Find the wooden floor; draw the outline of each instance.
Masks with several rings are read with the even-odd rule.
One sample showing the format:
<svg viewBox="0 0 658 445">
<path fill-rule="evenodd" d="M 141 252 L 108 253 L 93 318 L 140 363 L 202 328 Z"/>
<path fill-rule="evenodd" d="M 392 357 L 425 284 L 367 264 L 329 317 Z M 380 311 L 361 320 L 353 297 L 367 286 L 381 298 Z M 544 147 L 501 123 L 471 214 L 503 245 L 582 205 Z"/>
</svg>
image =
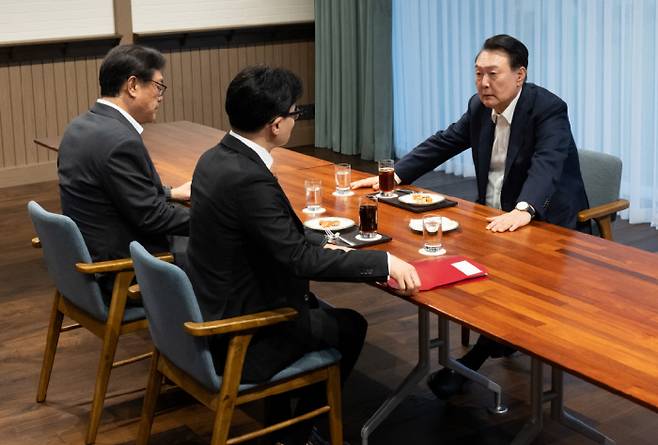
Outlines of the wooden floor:
<svg viewBox="0 0 658 445">
<path fill-rule="evenodd" d="M 24 204 L 34 198 L 50 211 L 60 211 L 56 182 L 0 190 L 0 251 L 4 253 L 0 259 L 0 444 L 81 444 L 85 433 L 100 346 L 99 339 L 81 330 L 62 334 L 46 404 L 34 403 L 53 289 L 38 251 L 29 246 L 33 231 Z M 510 413 L 503 416 L 491 416 L 486 409 L 492 402 L 490 394 L 476 385 L 468 386 L 463 394 L 448 402 L 437 401 L 423 383 L 373 435 L 370 443 L 375 445 L 448 444 L 503 444 L 509 442 L 528 416 L 529 358 L 518 354 L 509 359 L 490 360 L 482 370 L 503 386 Z M 346 384 L 344 394 L 344 418 L 346 437 L 352 444 L 359 443 L 359 428 L 412 367 L 416 357 L 416 312 L 413 306 L 365 285 L 314 283 L 314 291 L 335 305 L 355 308 L 365 315 L 370 325 L 366 345 L 353 375 Z M 658 444 L 658 414 L 650 411 L 572 377 L 566 376 L 566 402 L 569 407 L 580 412 L 583 418 L 617 440 L 618 444 Z M 113 371 L 97 444 L 128 444 L 134 441 L 148 363 L 143 362 Z M 208 444 L 212 417 L 209 411 L 172 387 L 162 398 L 154 429 L 153 444 Z M 653 229 L 616 223 L 615 234 L 619 240 L 654 251 L 658 250 L 658 233 Z M 536 444 L 585 444 L 591 442 L 547 419 L 545 431 Z M 128 335 L 119 345 L 119 358 L 150 349 L 147 333 Z M 460 179 L 438 174 L 424 179 L 449 194 L 448 188 L 468 189 Z M 237 428 L 243 432 L 258 416 L 259 406 L 239 415 Z M 464 349 L 455 343 L 452 354 L 461 355 Z"/>
</svg>

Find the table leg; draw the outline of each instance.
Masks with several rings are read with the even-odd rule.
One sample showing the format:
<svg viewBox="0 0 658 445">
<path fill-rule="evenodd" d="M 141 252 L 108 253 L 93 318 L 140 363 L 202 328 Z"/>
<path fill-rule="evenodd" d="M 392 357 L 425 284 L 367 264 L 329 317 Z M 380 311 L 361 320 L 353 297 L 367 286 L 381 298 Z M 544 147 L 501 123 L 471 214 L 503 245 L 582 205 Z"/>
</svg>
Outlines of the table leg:
<svg viewBox="0 0 658 445">
<path fill-rule="evenodd" d="M 502 403 L 502 389 L 500 385 L 483 375 L 465 366 L 456 360 L 451 358 L 449 354 L 449 346 L 447 347 L 439 348 L 439 362 L 442 366 L 450 368 L 470 380 L 483 386 L 493 392 L 494 396 L 494 406 L 488 409 L 490 413 L 497 414 L 504 414 L 508 412 L 508 408 Z M 439 331 L 439 339 L 443 345 L 450 345 L 449 332 L 449 320 L 445 317 L 438 315 Z"/>
<path fill-rule="evenodd" d="M 552 367 L 551 384 L 551 391 L 543 392 L 543 364 L 537 357 L 531 357 L 531 418 L 517 435 L 512 443 L 514 445 L 526 445 L 532 443 L 542 430 L 543 426 L 543 402 L 551 402 L 551 417 L 555 420 L 598 443 L 606 445 L 615 445 L 614 441 L 597 430 L 576 418 L 564 408 L 563 399 L 563 371 Z"/>
<path fill-rule="evenodd" d="M 555 395 L 551 400 L 551 417 L 555 420 L 598 443 L 606 445 L 614 445 L 615 441 L 589 425 L 575 417 L 564 407 L 563 390 L 563 370 L 552 367 L 551 390 Z"/>
<path fill-rule="evenodd" d="M 381 423 L 401 402 L 417 385 L 428 373 L 430 368 L 430 345 L 429 322 L 429 313 L 427 309 L 418 307 L 418 361 L 416 365 L 404 380 L 370 418 L 363 426 L 361 431 L 362 445 L 367 445 L 369 437 L 372 433 Z"/>
<path fill-rule="evenodd" d="M 531 444 L 541 431 L 543 427 L 543 403 L 544 399 L 543 388 L 543 366 L 541 361 L 535 357 L 531 357 L 531 386 L 530 390 L 531 408 L 531 417 L 514 439 L 511 444 L 514 445 L 520 445 Z"/>
</svg>

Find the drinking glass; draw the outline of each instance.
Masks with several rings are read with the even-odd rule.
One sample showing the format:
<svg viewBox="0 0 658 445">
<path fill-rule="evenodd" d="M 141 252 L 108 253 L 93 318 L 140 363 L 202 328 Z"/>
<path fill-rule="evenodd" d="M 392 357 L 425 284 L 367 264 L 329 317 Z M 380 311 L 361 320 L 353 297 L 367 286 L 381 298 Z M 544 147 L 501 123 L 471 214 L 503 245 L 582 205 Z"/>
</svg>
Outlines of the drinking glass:
<svg viewBox="0 0 658 445">
<path fill-rule="evenodd" d="M 371 199 L 365 196 L 359 198 L 359 233 L 362 238 L 367 239 L 377 237 L 377 207 L 378 203 L 376 199 Z"/>
<path fill-rule="evenodd" d="M 442 243 L 442 221 L 440 216 L 433 214 L 428 214 L 423 217 L 423 233 L 424 249 L 427 254 L 439 254 L 443 248 Z"/>
<path fill-rule="evenodd" d="M 346 195 L 350 194 L 351 172 L 351 168 L 350 164 L 346 163 L 340 163 L 335 165 L 335 171 L 336 193 L 338 195 Z"/>
<path fill-rule="evenodd" d="M 310 212 L 318 212 L 321 210 L 322 200 L 322 184 L 321 180 L 305 180 L 304 184 L 305 186 L 306 205 L 306 209 Z"/>
<path fill-rule="evenodd" d="M 381 192 L 381 196 L 387 198 L 395 196 L 393 192 L 395 187 L 394 168 L 394 161 L 391 159 L 379 160 L 378 170 L 379 176 L 379 187 Z"/>
</svg>

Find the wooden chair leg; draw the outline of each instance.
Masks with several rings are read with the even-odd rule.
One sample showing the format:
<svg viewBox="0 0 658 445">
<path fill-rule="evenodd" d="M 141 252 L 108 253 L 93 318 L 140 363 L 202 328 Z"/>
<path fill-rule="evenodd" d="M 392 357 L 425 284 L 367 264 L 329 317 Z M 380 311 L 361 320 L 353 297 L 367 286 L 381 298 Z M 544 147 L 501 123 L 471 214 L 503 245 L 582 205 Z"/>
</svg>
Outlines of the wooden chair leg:
<svg viewBox="0 0 658 445">
<path fill-rule="evenodd" d="M 231 337 L 229 343 L 221 386 L 219 394 L 211 442 L 211 445 L 225 445 L 229 437 L 229 433 L 241 378 L 245 355 L 253 334 L 236 334 Z"/>
<path fill-rule="evenodd" d="M 470 328 L 466 327 L 467 326 L 462 326 L 461 329 L 461 344 L 464 346 L 469 346 L 470 344 Z"/>
<path fill-rule="evenodd" d="M 87 434 L 85 444 L 94 444 L 100 421 L 109 380 L 120 334 L 127 296 L 127 290 L 134 275 L 134 272 L 121 272 L 116 275 L 107 321 L 105 327 L 105 333 L 103 341 L 103 347 L 99 362 Z"/>
<path fill-rule="evenodd" d="M 155 348 L 152 358 L 151 366 L 146 390 L 144 398 L 143 406 L 140 424 L 137 438 L 136 445 L 147 445 L 150 437 L 157 400 L 161 389 L 162 380 L 162 375 L 158 369 L 158 364 L 160 357 L 159 351 Z"/>
<path fill-rule="evenodd" d="M 342 405 L 341 395 L 340 374 L 339 365 L 335 364 L 328 369 L 328 379 L 326 383 L 327 400 L 330 407 L 329 416 L 329 424 L 331 445 L 343 445 Z"/>
<path fill-rule="evenodd" d="M 50 378 L 53 366 L 59 337 L 63 321 L 63 314 L 59 310 L 60 294 L 56 289 L 53 304 L 51 311 L 47 337 L 42 366 L 39 382 L 36 401 L 40 403 L 45 401 Z"/>
</svg>

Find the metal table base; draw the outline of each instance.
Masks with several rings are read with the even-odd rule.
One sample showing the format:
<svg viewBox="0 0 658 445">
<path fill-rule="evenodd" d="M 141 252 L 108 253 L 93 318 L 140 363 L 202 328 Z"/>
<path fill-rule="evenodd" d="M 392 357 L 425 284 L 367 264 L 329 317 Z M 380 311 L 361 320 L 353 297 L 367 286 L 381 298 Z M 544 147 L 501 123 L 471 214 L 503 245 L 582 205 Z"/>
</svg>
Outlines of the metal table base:
<svg viewBox="0 0 658 445">
<path fill-rule="evenodd" d="M 439 338 L 431 342 L 429 328 L 429 310 L 418 306 L 418 362 L 402 382 L 366 422 L 361 430 L 362 445 L 368 445 L 369 437 L 373 432 L 407 396 L 430 371 L 430 348 L 439 347 L 439 363 L 454 370 L 460 374 L 492 391 L 494 396 L 494 406 L 488 410 L 495 414 L 505 414 L 508 408 L 502 403 L 502 393 L 500 385 L 484 376 L 466 367 L 449 356 L 450 335 L 448 319 L 439 315 Z M 552 367 L 551 391 L 543 392 L 543 366 L 541 360 L 531 356 L 531 417 L 514 439 L 512 445 L 524 445 L 532 443 L 540 433 L 543 427 L 543 403 L 551 402 L 551 415 L 553 419 L 596 442 L 606 445 L 615 445 L 613 440 L 575 417 L 563 407 L 563 371 Z"/>
</svg>

